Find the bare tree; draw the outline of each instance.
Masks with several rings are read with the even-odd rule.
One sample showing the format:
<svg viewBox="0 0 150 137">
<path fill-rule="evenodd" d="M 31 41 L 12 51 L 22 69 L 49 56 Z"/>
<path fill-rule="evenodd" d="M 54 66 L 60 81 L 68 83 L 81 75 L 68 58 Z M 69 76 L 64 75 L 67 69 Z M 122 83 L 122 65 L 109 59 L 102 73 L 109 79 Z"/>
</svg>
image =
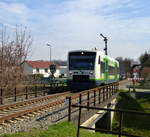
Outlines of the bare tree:
<svg viewBox="0 0 150 137">
<path fill-rule="evenodd" d="M 24 28 L 21 26 L 16 26 L 16 27 L 13 31 L 12 36 L 11 37 L 6 28 L 7 27 L 2 27 L 0 30 L 0 87 L 3 87 L 12 88 L 18 84 L 22 78 L 23 74 L 23 64 L 29 52 L 32 42 L 32 37 L 30 33 L 27 29 L 28 28 Z"/>
</svg>

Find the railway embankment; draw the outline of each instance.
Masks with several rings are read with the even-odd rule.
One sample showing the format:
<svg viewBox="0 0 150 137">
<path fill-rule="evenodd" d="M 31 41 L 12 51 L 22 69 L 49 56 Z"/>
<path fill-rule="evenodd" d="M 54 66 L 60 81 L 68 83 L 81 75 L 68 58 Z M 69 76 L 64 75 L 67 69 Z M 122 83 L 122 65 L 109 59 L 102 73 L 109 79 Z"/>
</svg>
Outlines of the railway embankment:
<svg viewBox="0 0 150 137">
<path fill-rule="evenodd" d="M 137 92 L 121 92 L 118 98 L 118 102 L 116 106 L 116 109 L 122 109 L 127 110 L 138 111 L 148 113 L 150 113 L 150 90 L 140 89 L 137 90 Z M 149 137 L 150 133 L 150 115 L 146 115 L 128 114 L 124 114 L 122 125 L 123 126 L 122 131 L 125 132 L 136 135 L 143 137 Z M 119 114 L 117 113 L 116 112 L 114 117 L 113 124 L 113 130 L 117 129 L 119 121 Z"/>
<path fill-rule="evenodd" d="M 29 130 L 31 131 L 25 132 L 21 132 L 13 134 L 7 134 L 0 136 L 1 137 L 76 137 L 77 129 L 77 125 L 76 127 L 73 123 L 69 122 L 64 122 L 50 126 L 46 129 L 36 128 Z M 106 134 L 100 133 L 96 133 L 85 130 L 81 130 L 81 134 L 80 132 L 81 137 L 116 137 L 116 135 Z"/>
</svg>

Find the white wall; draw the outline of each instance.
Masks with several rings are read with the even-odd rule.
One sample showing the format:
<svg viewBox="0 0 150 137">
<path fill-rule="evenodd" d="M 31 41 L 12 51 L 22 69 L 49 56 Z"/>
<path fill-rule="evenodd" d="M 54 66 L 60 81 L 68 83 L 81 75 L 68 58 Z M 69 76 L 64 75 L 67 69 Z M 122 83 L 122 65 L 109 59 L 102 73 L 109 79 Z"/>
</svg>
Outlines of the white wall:
<svg viewBox="0 0 150 137">
<path fill-rule="evenodd" d="M 65 75 L 63 76 L 67 76 L 67 66 L 61 66 L 59 67 L 60 71 L 60 75 L 63 74 Z"/>
<path fill-rule="evenodd" d="M 33 68 L 33 74 L 43 74 L 44 77 L 49 77 L 49 76 L 51 73 L 49 68 L 47 73 L 46 71 L 45 73 L 45 68 L 39 68 L 39 72 L 37 72 L 36 68 Z M 56 73 L 54 73 L 55 78 L 56 77 L 59 77 L 60 76 L 60 72 L 59 69 L 56 69 Z"/>
<path fill-rule="evenodd" d="M 39 68 L 39 72 L 38 73 L 36 68 L 32 68 L 31 66 L 26 63 L 24 63 L 24 73 L 27 74 L 43 74 L 44 77 L 49 77 L 49 76 L 51 73 L 49 68 L 47 73 L 46 71 L 45 73 L 45 68 Z M 55 78 L 56 77 L 59 77 L 61 75 L 60 70 L 61 69 L 56 69 L 56 73 L 54 73 Z"/>
</svg>

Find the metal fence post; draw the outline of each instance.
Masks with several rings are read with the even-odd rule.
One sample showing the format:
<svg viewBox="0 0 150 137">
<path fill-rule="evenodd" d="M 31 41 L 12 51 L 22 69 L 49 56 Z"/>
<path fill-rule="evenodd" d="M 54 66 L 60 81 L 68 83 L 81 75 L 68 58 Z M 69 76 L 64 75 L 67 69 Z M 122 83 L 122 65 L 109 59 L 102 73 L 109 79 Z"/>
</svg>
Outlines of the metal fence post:
<svg viewBox="0 0 150 137">
<path fill-rule="evenodd" d="M 120 112 L 119 127 L 119 136 L 117 137 L 121 137 L 122 131 L 122 126 L 123 116 L 123 112 Z"/>
<path fill-rule="evenodd" d="M 35 97 L 37 97 L 37 86 L 35 86 Z"/>
<path fill-rule="evenodd" d="M 111 96 L 111 85 L 109 85 L 108 88 L 108 98 L 112 97 Z"/>
<path fill-rule="evenodd" d="M 101 93 L 101 89 L 99 89 L 99 104 L 101 103 L 101 96 L 100 95 L 101 95 L 100 91 Z"/>
<path fill-rule="evenodd" d="M 79 103 L 81 106 L 82 102 L 82 94 L 80 94 L 79 97 Z"/>
<path fill-rule="evenodd" d="M 114 85 L 112 83 L 112 96 L 113 94 Z"/>
<path fill-rule="evenodd" d="M 94 107 L 96 104 L 96 93 L 94 89 Z"/>
<path fill-rule="evenodd" d="M 14 102 L 18 101 L 17 100 L 17 94 L 16 91 L 17 93 L 16 88 L 15 86 L 14 93 Z"/>
<path fill-rule="evenodd" d="M 117 84 L 115 82 L 115 94 L 117 91 Z"/>
<path fill-rule="evenodd" d="M 112 95 L 112 85 L 110 85 L 110 88 L 109 97 L 113 96 Z"/>
<path fill-rule="evenodd" d="M 68 121 L 71 121 L 71 95 L 70 97 L 66 97 L 67 100 L 68 98 Z"/>
<path fill-rule="evenodd" d="M 27 85 L 25 89 L 26 93 L 26 99 L 28 99 L 28 90 Z"/>
<path fill-rule="evenodd" d="M 81 107 L 79 107 L 79 112 L 78 123 L 77 136 L 78 137 L 79 137 L 80 127 L 81 115 Z"/>
<path fill-rule="evenodd" d="M 105 88 L 103 88 L 103 101 L 105 101 Z"/>
<path fill-rule="evenodd" d="M 3 104 L 3 89 L 1 87 L 1 94 L 0 92 L 1 100 L 1 104 Z"/>
<path fill-rule="evenodd" d="M 43 90 L 43 96 L 45 96 L 45 85 L 44 83 Z"/>
<path fill-rule="evenodd" d="M 110 98 L 109 97 L 109 84 L 106 88 L 106 99 Z"/>
<path fill-rule="evenodd" d="M 89 90 L 87 94 L 87 98 L 88 102 L 87 100 L 87 106 L 89 107 L 89 102 L 90 95 Z M 88 111 L 89 111 L 89 108 L 88 108 L 87 107 Z"/>
<path fill-rule="evenodd" d="M 110 90 L 109 95 L 111 98 L 112 94 L 112 85 L 110 85 Z"/>
<path fill-rule="evenodd" d="M 114 83 L 112 86 L 112 95 L 114 95 Z"/>
</svg>

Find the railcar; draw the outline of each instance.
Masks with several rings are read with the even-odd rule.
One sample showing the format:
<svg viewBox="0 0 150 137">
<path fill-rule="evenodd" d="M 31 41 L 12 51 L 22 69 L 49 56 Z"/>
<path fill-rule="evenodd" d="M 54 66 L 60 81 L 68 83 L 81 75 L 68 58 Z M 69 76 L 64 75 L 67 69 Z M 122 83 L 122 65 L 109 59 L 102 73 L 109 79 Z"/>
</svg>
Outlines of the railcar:
<svg viewBox="0 0 150 137">
<path fill-rule="evenodd" d="M 116 82 L 119 80 L 119 62 L 116 60 L 106 55 L 102 52 L 98 50 L 78 50 L 74 51 L 70 51 L 68 54 L 67 69 L 68 67 L 67 74 L 67 80 L 68 86 L 72 89 L 86 89 L 101 85 L 107 84 L 111 83 Z"/>
</svg>

